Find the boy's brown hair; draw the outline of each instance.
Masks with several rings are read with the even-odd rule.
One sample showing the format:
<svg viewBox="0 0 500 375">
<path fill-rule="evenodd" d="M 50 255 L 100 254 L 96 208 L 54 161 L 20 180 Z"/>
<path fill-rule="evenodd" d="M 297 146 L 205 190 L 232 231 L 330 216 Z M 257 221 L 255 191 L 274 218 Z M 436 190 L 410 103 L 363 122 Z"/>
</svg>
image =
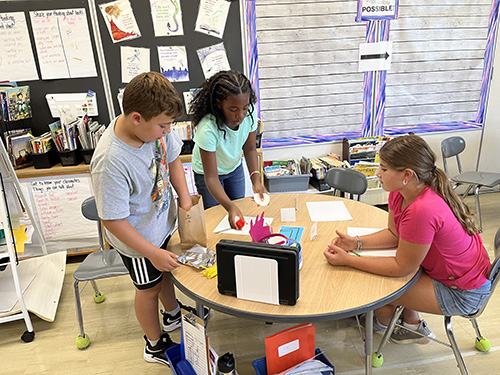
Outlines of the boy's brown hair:
<svg viewBox="0 0 500 375">
<path fill-rule="evenodd" d="M 183 114 L 183 107 L 182 102 L 176 90 L 166 77 L 157 72 L 142 73 L 133 78 L 127 85 L 124 91 L 122 103 L 124 115 L 128 115 L 133 112 L 138 112 L 147 122 L 154 117 L 164 113 L 171 117 L 178 118 Z"/>
</svg>

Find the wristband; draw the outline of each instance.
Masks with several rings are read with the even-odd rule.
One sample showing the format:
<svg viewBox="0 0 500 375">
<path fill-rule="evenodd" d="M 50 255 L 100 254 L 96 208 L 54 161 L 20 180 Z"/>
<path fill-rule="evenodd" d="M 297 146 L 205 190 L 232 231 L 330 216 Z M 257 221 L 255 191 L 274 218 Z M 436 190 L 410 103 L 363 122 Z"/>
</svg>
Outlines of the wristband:
<svg viewBox="0 0 500 375">
<path fill-rule="evenodd" d="M 261 175 L 260 171 L 256 170 L 254 171 L 250 174 L 250 177 L 251 179 L 254 174 L 258 174 L 260 177 Z"/>
<path fill-rule="evenodd" d="M 362 249 L 362 242 L 359 235 L 356 235 L 357 243 L 358 243 L 356 251 L 361 251 Z"/>
</svg>

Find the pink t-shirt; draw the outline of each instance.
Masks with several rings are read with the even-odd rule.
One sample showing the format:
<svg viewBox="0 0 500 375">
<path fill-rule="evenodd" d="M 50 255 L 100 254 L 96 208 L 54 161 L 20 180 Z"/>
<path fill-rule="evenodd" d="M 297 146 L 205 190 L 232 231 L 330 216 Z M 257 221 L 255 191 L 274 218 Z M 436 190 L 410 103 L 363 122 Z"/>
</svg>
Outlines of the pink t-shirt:
<svg viewBox="0 0 500 375">
<path fill-rule="evenodd" d="M 391 192 L 389 196 L 389 209 L 393 210 L 395 227 L 399 237 L 406 241 L 419 244 L 431 244 L 430 248 L 421 265 L 431 278 L 437 280 L 450 287 L 466 290 L 474 289 L 483 285 L 487 280 L 487 274 L 490 268 L 489 258 L 483 246 L 482 240 L 479 234 L 469 235 L 463 228 L 446 202 L 429 187 L 427 187 L 401 212 L 403 197 L 399 191 Z"/>
</svg>

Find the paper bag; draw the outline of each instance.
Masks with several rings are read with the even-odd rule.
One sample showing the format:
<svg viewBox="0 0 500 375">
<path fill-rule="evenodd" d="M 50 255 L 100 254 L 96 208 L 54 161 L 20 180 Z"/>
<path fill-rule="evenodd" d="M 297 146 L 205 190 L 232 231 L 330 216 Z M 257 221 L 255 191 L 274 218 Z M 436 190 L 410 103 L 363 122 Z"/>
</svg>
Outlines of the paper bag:
<svg viewBox="0 0 500 375">
<path fill-rule="evenodd" d="M 277 333 L 269 337 L 265 338 L 266 362 L 268 375 L 277 374 L 294 366 L 315 356 L 315 326 L 311 323 L 304 323 Z"/>
<path fill-rule="evenodd" d="M 204 207 L 202 197 L 198 195 L 191 196 L 193 206 L 188 212 L 179 206 L 178 211 L 178 229 L 182 248 L 189 248 L 197 244 L 206 247 L 207 245 L 207 239 L 205 222 Z"/>
</svg>

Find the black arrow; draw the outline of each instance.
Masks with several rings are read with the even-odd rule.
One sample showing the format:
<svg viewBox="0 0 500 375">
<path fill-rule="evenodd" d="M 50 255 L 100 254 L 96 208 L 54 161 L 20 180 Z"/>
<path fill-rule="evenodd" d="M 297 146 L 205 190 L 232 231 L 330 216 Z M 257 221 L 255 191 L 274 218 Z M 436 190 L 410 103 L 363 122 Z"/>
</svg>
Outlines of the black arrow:
<svg viewBox="0 0 500 375">
<path fill-rule="evenodd" d="M 386 52 L 385 54 L 377 54 L 365 55 L 361 55 L 361 60 L 378 59 L 383 59 L 387 60 L 389 56 L 390 55 Z"/>
</svg>

